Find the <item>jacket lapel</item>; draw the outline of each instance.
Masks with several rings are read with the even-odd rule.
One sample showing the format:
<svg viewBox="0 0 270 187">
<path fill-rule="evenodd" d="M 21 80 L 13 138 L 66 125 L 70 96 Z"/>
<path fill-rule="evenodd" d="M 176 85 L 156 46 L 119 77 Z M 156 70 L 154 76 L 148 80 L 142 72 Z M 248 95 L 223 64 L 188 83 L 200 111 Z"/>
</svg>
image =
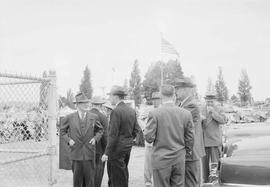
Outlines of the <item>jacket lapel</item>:
<svg viewBox="0 0 270 187">
<path fill-rule="evenodd" d="M 89 128 L 92 124 L 90 122 L 89 116 L 90 117 L 87 111 L 86 115 L 85 119 L 86 117 L 85 121 L 86 119 L 86 126 L 85 133 L 86 135 Z"/>
<path fill-rule="evenodd" d="M 77 111 L 74 115 L 73 119 L 73 123 L 77 129 L 80 135 L 82 135 L 81 128 L 80 127 L 80 123 L 79 125 L 80 121 L 80 118 L 78 113 Z"/>
</svg>

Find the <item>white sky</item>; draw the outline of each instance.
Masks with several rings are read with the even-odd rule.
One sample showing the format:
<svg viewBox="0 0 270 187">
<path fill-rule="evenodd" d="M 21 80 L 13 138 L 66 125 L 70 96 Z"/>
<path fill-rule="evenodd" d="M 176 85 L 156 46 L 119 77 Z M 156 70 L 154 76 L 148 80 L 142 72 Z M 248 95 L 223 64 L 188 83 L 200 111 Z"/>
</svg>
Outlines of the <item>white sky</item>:
<svg viewBox="0 0 270 187">
<path fill-rule="evenodd" d="M 270 45 L 270 0 L 207 0 L 203 1 L 179 0 L 172 1 L 168 0 L 161 1 L 153 0 L 137 0 L 133 1 L 125 0 L 117 1 L 67 0 L 0 0 L 0 71 L 16 72 L 37 75 L 41 75 L 44 70 L 55 69 L 58 77 L 58 89 L 60 94 L 65 95 L 69 87 L 77 93 L 84 69 L 87 64 L 90 68 L 95 95 L 102 94 L 101 87 L 106 86 L 106 93 L 113 83 L 123 85 L 125 78 L 129 78 L 134 59 L 138 59 L 142 77 L 151 63 L 160 59 L 160 30 L 164 33 L 167 40 L 174 44 L 181 56 L 181 64 L 185 75 L 195 75 L 200 95 L 205 93 L 208 78 L 216 79 L 219 65 L 223 67 L 224 77 L 231 94 L 236 93 L 242 67 L 247 69 L 253 89 L 252 94 L 256 100 L 262 100 L 270 96 L 269 77 Z M 113 77 L 112 66 L 116 69 Z"/>
</svg>

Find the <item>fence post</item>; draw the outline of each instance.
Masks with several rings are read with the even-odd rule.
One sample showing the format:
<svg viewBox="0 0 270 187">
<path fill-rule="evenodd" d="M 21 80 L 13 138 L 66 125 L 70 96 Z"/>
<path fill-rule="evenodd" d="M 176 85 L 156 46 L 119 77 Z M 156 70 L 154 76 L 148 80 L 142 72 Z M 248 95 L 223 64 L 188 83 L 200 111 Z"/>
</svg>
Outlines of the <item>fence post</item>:
<svg viewBox="0 0 270 187">
<path fill-rule="evenodd" d="M 48 133 L 49 145 L 48 149 L 50 166 L 49 175 L 49 186 L 54 186 L 52 185 L 56 183 L 56 171 L 57 167 L 56 148 L 56 118 L 57 110 L 56 112 L 57 107 L 57 103 L 56 78 L 56 72 L 54 71 L 50 71 L 48 77 L 50 81 L 49 93 L 48 104 Z"/>
</svg>

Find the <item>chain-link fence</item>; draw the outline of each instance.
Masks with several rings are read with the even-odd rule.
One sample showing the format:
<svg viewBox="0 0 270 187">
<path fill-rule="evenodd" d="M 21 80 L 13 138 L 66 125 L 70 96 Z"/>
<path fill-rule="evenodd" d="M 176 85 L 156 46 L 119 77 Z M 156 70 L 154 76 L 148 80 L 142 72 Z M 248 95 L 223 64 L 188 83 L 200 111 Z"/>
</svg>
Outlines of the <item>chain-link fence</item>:
<svg viewBox="0 0 270 187">
<path fill-rule="evenodd" d="M 0 187 L 12 186 L 10 187 L 24 186 L 28 187 L 35 186 L 48 186 L 53 184 L 53 174 L 55 155 L 55 144 L 56 134 L 55 129 L 56 103 L 55 73 L 51 71 L 48 77 L 39 78 L 27 76 L 0 73 Z"/>
</svg>

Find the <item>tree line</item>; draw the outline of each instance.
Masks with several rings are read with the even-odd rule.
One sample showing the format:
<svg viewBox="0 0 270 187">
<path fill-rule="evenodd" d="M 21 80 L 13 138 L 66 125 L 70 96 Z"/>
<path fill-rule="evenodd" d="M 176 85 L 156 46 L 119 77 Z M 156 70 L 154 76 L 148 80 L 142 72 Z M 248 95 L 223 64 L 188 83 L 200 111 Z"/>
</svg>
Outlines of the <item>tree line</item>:
<svg viewBox="0 0 270 187">
<path fill-rule="evenodd" d="M 161 84 L 161 71 L 163 71 L 163 82 L 166 84 L 170 84 L 174 85 L 177 78 L 185 77 L 180 63 L 177 59 L 175 60 L 170 60 L 166 62 L 160 61 L 155 62 L 150 65 L 146 73 L 145 73 L 143 81 L 140 74 L 139 63 L 137 59 L 133 63 L 129 80 L 125 79 L 122 86 L 125 88 L 128 93 L 128 98 L 134 100 L 137 107 L 141 103 L 143 97 L 150 101 L 153 92 L 159 91 L 159 88 Z M 238 98 L 235 93 L 229 99 L 229 91 L 224 80 L 223 71 L 219 66 L 217 79 L 214 84 L 211 78 L 208 79 L 208 83 L 207 85 L 206 92 L 213 92 L 217 95 L 217 100 L 222 104 L 229 101 L 233 103 L 238 103 L 242 106 L 249 104 L 252 100 L 251 91 L 252 87 L 251 87 L 249 78 L 246 70 L 243 68 L 238 84 Z M 86 66 L 83 72 L 83 76 L 79 88 L 81 92 L 83 92 L 90 100 L 92 97 L 93 90 L 92 85 L 91 74 L 90 70 L 88 66 Z M 74 98 L 74 94 L 72 92 L 70 88 L 67 92 L 66 96 L 61 96 L 60 99 L 62 104 L 67 105 L 71 108 L 74 108 L 74 104 L 72 102 Z"/>
</svg>

